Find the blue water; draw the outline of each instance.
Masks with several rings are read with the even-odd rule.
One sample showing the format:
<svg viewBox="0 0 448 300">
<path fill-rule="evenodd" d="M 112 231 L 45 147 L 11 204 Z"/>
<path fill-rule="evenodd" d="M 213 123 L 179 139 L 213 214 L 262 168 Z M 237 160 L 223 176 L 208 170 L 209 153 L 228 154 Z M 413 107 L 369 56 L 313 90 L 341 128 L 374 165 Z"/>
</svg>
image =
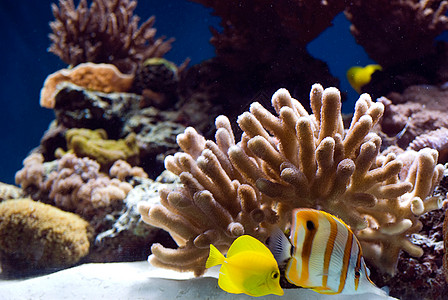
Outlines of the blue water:
<svg viewBox="0 0 448 300">
<path fill-rule="evenodd" d="M 0 182 L 14 183 L 14 173 L 22 167 L 22 161 L 33 148 L 39 145 L 40 138 L 54 117 L 53 111 L 39 107 L 39 93 L 46 76 L 66 66 L 54 55 L 46 51 L 50 43 L 47 36 L 50 31 L 48 22 L 53 20 L 50 4 L 55 1 L 43 0 L 26 0 L 22 1 L 12 0 L 0 0 L 0 31 L 2 40 L 0 48 L 2 72 L 0 72 L 0 100 L 1 104 L 0 117 L 1 138 L 0 149 Z M 189 57 L 192 65 L 214 56 L 214 50 L 208 41 L 210 37 L 209 26 L 218 27 L 219 18 L 210 15 L 211 10 L 186 0 L 140 0 L 134 13 L 144 20 L 155 14 L 158 36 L 174 37 L 176 41 L 173 45 L 173 49 L 166 55 L 167 59 L 179 64 Z M 346 69 L 354 65 L 365 65 L 371 62 L 361 47 L 357 45 L 349 32 L 349 23 L 342 14 L 336 17 L 333 27 L 329 28 L 308 46 L 310 53 L 316 57 L 328 63 L 331 73 L 341 80 L 341 91 L 348 93 L 348 101 L 344 103 L 344 111 L 350 112 L 358 95 L 350 87 L 345 78 Z"/>
</svg>

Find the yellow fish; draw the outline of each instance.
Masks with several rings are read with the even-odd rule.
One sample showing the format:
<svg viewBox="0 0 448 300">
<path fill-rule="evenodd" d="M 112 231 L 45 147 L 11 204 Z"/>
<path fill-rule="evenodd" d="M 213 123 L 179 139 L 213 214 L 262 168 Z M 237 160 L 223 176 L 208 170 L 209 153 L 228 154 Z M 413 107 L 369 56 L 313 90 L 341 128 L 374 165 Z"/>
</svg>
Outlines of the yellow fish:
<svg viewBox="0 0 448 300">
<path fill-rule="evenodd" d="M 285 277 L 292 284 L 313 290 L 323 294 L 340 294 L 371 293 L 383 296 L 387 295 L 384 291 L 376 287 L 368 277 L 368 271 L 363 258 L 360 243 L 349 227 L 340 219 L 325 212 L 313 209 L 295 209 L 293 212 L 290 236 L 289 240 L 280 229 L 274 230 L 268 245 L 279 263 L 288 260 L 285 271 Z"/>
<path fill-rule="evenodd" d="M 219 272 L 218 286 L 226 292 L 237 294 L 243 293 L 256 297 L 270 294 L 283 295 L 284 293 L 279 283 L 280 273 L 277 263 L 273 255 L 267 247 L 260 241 L 248 235 L 244 235 L 239 237 L 233 242 L 228 251 L 226 257 L 214 246 L 210 244 L 210 254 L 206 262 L 206 269 L 218 265 L 222 265 Z"/>
<path fill-rule="evenodd" d="M 359 93 L 361 93 L 361 88 L 370 82 L 371 78 L 371 76 L 374 72 L 378 70 L 382 70 L 382 66 L 375 64 L 370 64 L 364 67 L 358 66 L 351 67 L 347 72 L 346 75 L 349 82 L 352 87 Z"/>
</svg>

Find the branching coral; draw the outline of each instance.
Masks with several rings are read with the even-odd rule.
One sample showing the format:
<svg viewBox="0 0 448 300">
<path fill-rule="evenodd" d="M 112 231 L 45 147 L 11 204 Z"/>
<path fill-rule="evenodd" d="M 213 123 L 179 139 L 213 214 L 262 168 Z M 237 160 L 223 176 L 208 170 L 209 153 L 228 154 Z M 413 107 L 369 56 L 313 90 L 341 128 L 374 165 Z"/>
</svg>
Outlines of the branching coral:
<svg viewBox="0 0 448 300">
<path fill-rule="evenodd" d="M 204 262 L 208 253 L 208 244 L 213 243 L 225 251 L 236 236 L 250 234 L 262 240 L 267 238 L 273 225 L 286 228 L 290 221 L 291 210 L 296 207 L 312 207 L 327 211 L 340 217 L 350 225 L 364 245 L 366 257 L 384 270 L 393 273 L 399 252 L 403 249 L 413 255 L 421 255 L 421 249 L 409 241 L 410 234 L 420 231 L 419 215 L 438 207 L 438 198 L 429 197 L 436 184 L 440 181 L 443 169 L 442 165 L 437 165 L 437 151 L 425 149 L 415 153 L 414 162 L 408 171 L 405 179 L 400 180 L 399 175 L 403 164 L 394 154 L 380 155 L 381 138 L 371 130 L 382 115 L 384 108 L 383 104 L 373 102 L 367 94 L 363 94 L 357 102 L 351 124 L 348 129 L 344 129 L 341 114 L 341 101 L 339 91 L 334 88 L 324 89 L 316 83 L 310 93 L 311 116 L 284 88 L 277 91 L 271 98 L 277 117 L 258 103 L 252 103 L 250 110 L 239 117 L 238 124 L 244 132 L 240 143 L 236 144 L 228 119 L 222 116 L 217 118 L 216 142 L 207 141 L 190 127 L 178 139 L 178 144 L 185 153 L 179 153 L 164 160 L 166 168 L 179 176 L 184 185 L 183 189 L 161 192 L 161 205 L 140 205 L 140 211 L 145 222 L 168 230 L 180 247 L 176 250 L 163 248 L 160 244 L 153 245 L 150 260 L 155 265 L 182 270 L 194 270 L 198 275 L 204 271 Z"/>
<path fill-rule="evenodd" d="M 251 234 L 262 240 L 267 238 L 267 229 L 258 226 L 261 221 L 267 227 L 276 222 L 275 212 L 268 205 L 264 206 L 261 202 L 268 202 L 267 197 L 259 193 L 250 185 L 246 184 L 242 174 L 232 166 L 227 154 L 228 148 L 235 145 L 233 136 L 228 119 L 224 117 L 219 117 L 216 122 L 218 129 L 216 136 L 218 142 L 207 141 L 192 128 L 187 128 L 184 134 L 178 135 L 178 144 L 187 153 L 180 153 L 167 157 L 165 161 L 167 169 L 178 175 L 185 188 L 175 190 L 170 192 L 166 190 L 161 192 L 161 205 L 152 206 L 145 202 L 139 207 L 143 220 L 149 224 L 169 231 L 180 247 L 176 250 L 164 248 L 161 244 L 154 244 L 151 249 L 152 253 L 151 262 L 155 265 L 178 270 L 192 270 L 198 275 L 203 274 L 210 242 L 222 249 L 227 249 L 235 238 L 245 233 Z"/>
<path fill-rule="evenodd" d="M 42 154 L 32 154 L 24 160 L 24 168 L 16 173 L 16 182 L 21 185 L 27 195 L 32 196 L 36 200 L 47 201 L 62 209 L 75 212 L 89 219 L 96 211 L 110 209 L 115 205 L 120 204 L 127 194 L 132 189 L 132 185 L 116 178 L 112 178 L 100 172 L 100 167 L 98 163 L 88 158 L 79 158 L 69 153 L 53 163 L 44 163 Z M 143 169 L 139 168 L 132 169 L 126 162 L 118 160 L 112 167 L 110 171 L 114 175 L 124 178 L 131 176 L 133 174 L 144 175 Z"/>
<path fill-rule="evenodd" d="M 448 9 L 448 2 L 439 0 L 434 1 L 422 0 L 383 0 L 379 1 L 358 0 L 351 1 L 346 10 L 347 17 L 352 22 L 351 31 L 360 45 L 364 47 L 369 56 L 384 67 L 390 66 L 394 64 L 401 63 L 433 54 L 435 49 L 435 38 L 444 31 L 448 29 L 448 17 L 445 15 Z"/>
<path fill-rule="evenodd" d="M 139 27 L 139 17 L 132 14 L 138 1 L 130 0 L 93 0 L 89 8 L 86 0 L 81 0 L 76 8 L 72 0 L 59 0 L 59 7 L 52 3 L 52 9 L 55 21 L 49 23 L 53 33 L 48 36 L 53 43 L 48 50 L 57 55 L 66 63 L 75 66 L 83 62 L 108 63 L 116 65 L 122 72 L 131 73 L 135 71 L 136 63 L 142 62 L 149 57 L 161 57 L 170 50 L 172 40 L 164 41 L 164 37 L 155 39 L 156 30 L 153 26 L 155 18 L 151 17 Z"/>
</svg>

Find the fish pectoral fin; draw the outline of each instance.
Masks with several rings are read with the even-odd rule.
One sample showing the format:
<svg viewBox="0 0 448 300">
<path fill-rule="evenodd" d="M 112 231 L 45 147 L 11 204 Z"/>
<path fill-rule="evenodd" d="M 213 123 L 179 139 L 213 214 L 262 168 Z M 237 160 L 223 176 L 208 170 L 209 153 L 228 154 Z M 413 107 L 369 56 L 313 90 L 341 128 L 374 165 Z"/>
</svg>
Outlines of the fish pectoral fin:
<svg viewBox="0 0 448 300">
<path fill-rule="evenodd" d="M 289 240 L 281 230 L 277 227 L 276 226 L 273 230 L 271 235 L 269 239 L 269 243 L 268 247 L 269 249 L 272 253 L 276 261 L 280 264 L 285 261 L 289 259 L 291 256 L 291 248 L 292 246 Z"/>
</svg>

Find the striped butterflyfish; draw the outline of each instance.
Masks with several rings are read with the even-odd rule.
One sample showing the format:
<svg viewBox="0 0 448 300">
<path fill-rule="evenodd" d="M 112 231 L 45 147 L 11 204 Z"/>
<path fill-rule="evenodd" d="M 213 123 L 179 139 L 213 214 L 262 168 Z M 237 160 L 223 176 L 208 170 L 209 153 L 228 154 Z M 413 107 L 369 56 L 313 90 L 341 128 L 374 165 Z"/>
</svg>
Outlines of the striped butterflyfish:
<svg viewBox="0 0 448 300">
<path fill-rule="evenodd" d="M 360 244 L 350 228 L 340 219 L 323 211 L 305 208 L 293 210 L 289 240 L 278 227 L 274 230 L 269 240 L 269 247 L 280 266 L 286 262 L 285 277 L 289 282 L 297 286 L 310 289 L 323 294 L 338 294 L 373 293 L 379 295 L 387 295 L 384 291 L 376 287 L 368 277 L 368 271 L 363 258 Z"/>
</svg>

